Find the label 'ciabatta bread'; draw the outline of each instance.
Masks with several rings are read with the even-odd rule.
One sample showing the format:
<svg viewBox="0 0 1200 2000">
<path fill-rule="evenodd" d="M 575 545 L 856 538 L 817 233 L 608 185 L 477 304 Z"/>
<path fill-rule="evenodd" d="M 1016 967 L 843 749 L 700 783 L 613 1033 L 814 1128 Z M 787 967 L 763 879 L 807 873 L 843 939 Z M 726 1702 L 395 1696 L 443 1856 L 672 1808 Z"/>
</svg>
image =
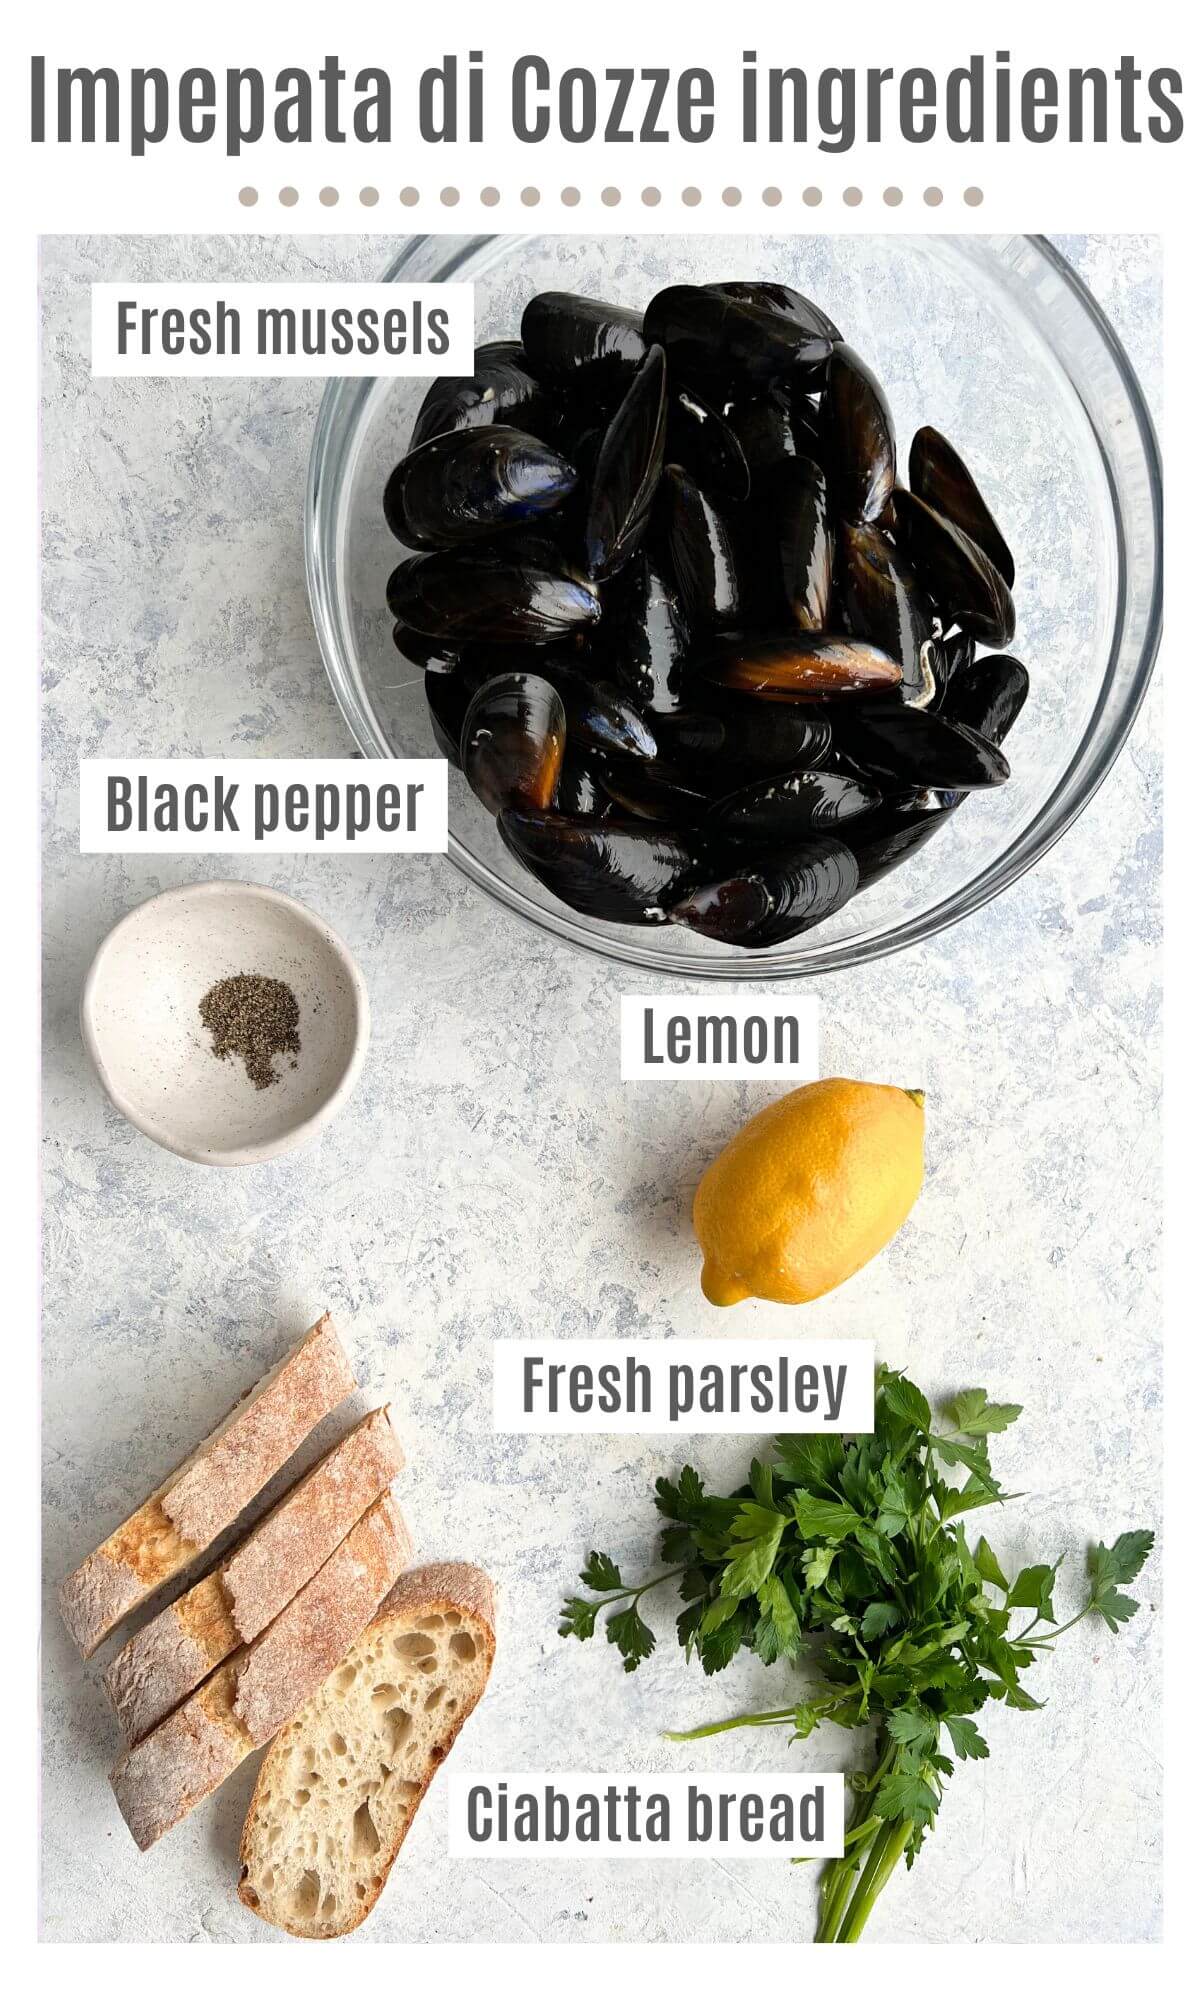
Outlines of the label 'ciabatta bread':
<svg viewBox="0 0 1200 2000">
<path fill-rule="evenodd" d="M 130 1612 L 199 1557 L 257 1496 L 319 1422 L 357 1387 L 331 1318 L 326 1314 L 241 1401 L 186 1461 L 60 1585 L 61 1614 L 81 1654 L 86 1658 Z"/>
<path fill-rule="evenodd" d="M 147 1849 L 221 1784 L 254 1749 L 265 1743 L 321 1684 L 365 1628 L 410 1556 L 408 1533 L 395 1503 L 387 1495 L 377 1500 L 321 1568 L 255 1642 L 235 1654 L 159 1726 L 121 1758 L 110 1777 L 120 1810 L 139 1848 Z"/>
<path fill-rule="evenodd" d="M 354 1930 L 375 1906 L 426 1791 L 487 1684 L 495 1651 L 494 1594 L 487 1574 L 467 1563 L 444 1562 L 421 1566 L 402 1576 L 356 1643 L 317 1692 L 280 1732 L 263 1762 L 243 1830 L 239 1896 L 258 1916 L 299 1938 L 330 1939 Z"/>
<path fill-rule="evenodd" d="M 105 1672 L 104 1683 L 128 1744 L 138 1743 L 238 1647 L 255 1640 L 317 1571 L 375 1499 L 385 1492 L 404 1461 L 385 1408 L 370 1413 L 322 1458 L 218 1568 L 158 1614 L 121 1649 Z"/>
</svg>

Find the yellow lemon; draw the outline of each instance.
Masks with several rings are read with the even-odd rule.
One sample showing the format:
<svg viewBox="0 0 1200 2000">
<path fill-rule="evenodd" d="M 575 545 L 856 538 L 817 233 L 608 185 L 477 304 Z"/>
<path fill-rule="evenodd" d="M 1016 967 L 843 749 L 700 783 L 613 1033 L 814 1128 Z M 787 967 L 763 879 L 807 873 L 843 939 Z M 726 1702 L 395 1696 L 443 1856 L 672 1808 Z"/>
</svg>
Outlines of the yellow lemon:
<svg viewBox="0 0 1200 2000">
<path fill-rule="evenodd" d="M 805 1303 L 828 1293 L 865 1265 L 897 1232 L 915 1202 L 923 1181 L 924 1098 L 921 1092 L 832 1077 L 796 1089 L 755 1115 L 708 1168 L 696 1190 L 693 1223 L 704 1257 L 701 1285 L 711 1303 L 724 1307 L 753 1296 L 785 1304 Z"/>
</svg>

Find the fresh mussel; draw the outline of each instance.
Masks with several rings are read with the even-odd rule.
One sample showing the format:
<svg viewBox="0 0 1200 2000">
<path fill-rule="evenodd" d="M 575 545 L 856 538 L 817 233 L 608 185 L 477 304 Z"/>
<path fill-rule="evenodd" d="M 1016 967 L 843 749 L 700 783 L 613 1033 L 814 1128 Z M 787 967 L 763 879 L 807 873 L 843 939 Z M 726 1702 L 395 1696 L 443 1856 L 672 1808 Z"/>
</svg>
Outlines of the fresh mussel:
<svg viewBox="0 0 1200 2000">
<path fill-rule="evenodd" d="M 502 422 L 537 430 L 546 411 L 539 387 L 524 365 L 520 343 L 500 341 L 476 348 L 472 376 L 441 376 L 432 383 L 419 409 L 410 443 L 410 452 L 442 432 Z"/>
<path fill-rule="evenodd" d="M 976 731 L 938 712 L 890 703 L 862 703 L 835 725 L 835 740 L 859 768 L 899 786 L 930 787 L 951 791 L 981 789 L 1005 782 L 1010 768 L 1001 751 Z"/>
<path fill-rule="evenodd" d="M 776 307 L 739 298 L 704 287 L 677 285 L 659 292 L 648 305 L 643 324 L 647 340 L 663 345 L 684 381 L 727 398 L 740 392 L 760 393 L 784 376 L 795 388 L 817 387 L 831 349 L 828 334 L 811 329 Z"/>
<path fill-rule="evenodd" d="M 594 760 L 584 756 L 572 749 L 565 756 L 559 778 L 554 803 L 556 811 L 572 818 L 611 818 L 613 810 L 611 800 L 601 785 Z"/>
<path fill-rule="evenodd" d="M 762 636 L 746 633 L 729 635 L 708 648 L 699 667 L 704 676 L 720 687 L 781 701 L 885 692 L 901 683 L 901 668 L 896 661 L 869 643 L 840 635 L 798 632 L 785 636 Z"/>
<path fill-rule="evenodd" d="M 914 434 L 909 453 L 909 484 L 911 492 L 965 533 L 989 558 L 1010 590 L 1014 582 L 1015 570 L 1012 555 L 967 466 L 944 436 L 931 426 L 924 426 Z"/>
<path fill-rule="evenodd" d="M 587 658 L 554 649 L 536 658 L 536 670 L 556 688 L 564 704 L 572 746 L 602 752 L 615 751 L 631 757 L 650 759 L 658 753 L 653 730 L 637 706 L 614 684 L 598 678 L 588 670 Z"/>
<path fill-rule="evenodd" d="M 667 466 L 661 486 L 670 559 L 689 633 L 697 636 L 737 626 L 742 602 L 733 534 L 722 515 L 682 467 Z"/>
<path fill-rule="evenodd" d="M 508 808 L 542 811 L 553 804 L 562 766 L 566 739 L 566 716 L 560 695 L 548 682 L 532 673 L 513 673 L 487 680 L 473 696 L 465 714 L 460 746 L 460 764 L 472 790 L 489 812 L 496 814 Z"/>
<path fill-rule="evenodd" d="M 460 661 L 449 671 L 426 669 L 424 685 L 432 729 L 439 750 L 454 767 L 460 768 L 460 749 L 466 713 L 475 692 L 485 677 Z"/>
<path fill-rule="evenodd" d="M 859 873 L 859 889 L 865 889 L 908 859 L 936 834 L 967 795 L 960 792 L 947 802 L 933 805 L 924 810 L 901 810 L 869 816 L 847 828 L 846 839 L 852 842 Z"/>
<path fill-rule="evenodd" d="M 610 576 L 635 552 L 647 528 L 663 465 L 666 432 L 667 388 L 665 355 L 660 347 L 651 347 L 605 433 L 596 458 L 584 535 L 587 574 L 596 579 Z"/>
<path fill-rule="evenodd" d="M 832 591 L 834 546 L 830 526 L 827 486 L 823 471 L 811 458 L 799 457 L 778 466 L 771 484 L 776 517 L 782 581 L 787 604 L 796 626 L 803 631 L 820 632 L 828 629 Z"/>
<path fill-rule="evenodd" d="M 738 442 L 749 469 L 752 493 L 774 468 L 794 458 L 820 459 L 824 446 L 814 406 L 806 396 L 781 387 L 763 394 L 735 399 L 725 413 L 725 421 Z"/>
<path fill-rule="evenodd" d="M 580 377 L 621 380 L 631 377 L 645 355 L 646 347 L 641 314 L 584 296 L 552 291 L 536 295 L 526 305 L 521 322 L 522 347 L 533 373 L 550 381 L 570 383 Z"/>
<path fill-rule="evenodd" d="M 442 551 L 406 559 L 393 570 L 387 585 L 388 603 L 395 619 L 432 637 L 458 641 L 489 640 L 546 643 L 600 619 L 599 593 L 589 581 L 524 563 Z"/>
<path fill-rule="evenodd" d="M 648 760 L 618 755 L 606 757 L 601 774 L 602 787 L 618 808 L 640 819 L 648 819 L 680 828 L 699 824 L 709 813 L 709 798 L 706 792 L 689 783 L 687 774 L 658 759 Z"/>
<path fill-rule="evenodd" d="M 575 820 L 556 813 L 507 812 L 501 814 L 496 824 L 508 849 L 549 891 L 579 913 L 618 923 L 649 925 L 663 921 L 665 904 L 676 899 L 697 868 L 695 845 L 677 831 L 643 821 Z"/>
<path fill-rule="evenodd" d="M 507 527 L 530 523 L 560 508 L 576 485 L 576 469 L 548 445 L 505 424 L 452 431 L 432 438 L 403 459 L 389 478 L 384 500 L 385 515 L 394 534 L 413 547 L 432 549 L 484 539 Z"/>
<path fill-rule="evenodd" d="M 643 708 L 657 716 L 674 711 L 685 703 L 695 675 L 690 669 L 691 641 L 678 591 L 654 553 L 640 550 L 606 588 L 604 616 L 596 642 L 597 653 L 607 672 L 616 676 Z"/>
<path fill-rule="evenodd" d="M 827 337 L 832 342 L 841 342 L 842 336 L 833 320 L 821 307 L 791 287 L 776 282 L 737 280 L 711 283 L 705 289 L 784 316 L 798 324 L 810 335 Z"/>
<path fill-rule="evenodd" d="M 684 467 L 708 494 L 720 501 L 738 503 L 748 499 L 751 488 L 751 474 L 742 445 L 726 419 L 685 386 L 672 390 L 668 402 L 666 458 Z"/>
<path fill-rule="evenodd" d="M 944 634 L 931 641 L 926 650 L 926 659 L 932 672 L 936 688 L 933 706 L 941 707 L 948 685 L 958 672 L 972 663 L 976 652 L 975 640 L 970 634 L 957 630 L 948 635 Z"/>
<path fill-rule="evenodd" d="M 716 797 L 723 782 L 736 773 L 783 772 L 818 766 L 831 749 L 833 730 L 828 716 L 814 703 L 763 703 L 752 697 L 726 699 L 721 707 L 691 706 L 655 719 L 655 732 L 667 758 L 684 764 L 711 795 Z"/>
<path fill-rule="evenodd" d="M 892 497 L 896 468 L 896 441 L 893 421 L 885 393 L 872 371 L 857 353 L 844 342 L 834 345 L 829 362 L 825 404 L 828 433 L 827 462 L 834 491 L 845 514 L 872 523 L 884 513 Z"/>
<path fill-rule="evenodd" d="M 1004 647 L 1012 640 L 1017 619 L 1009 586 L 990 559 L 966 533 L 911 492 L 897 488 L 894 499 L 898 539 L 947 623 L 956 622 L 985 644 Z"/>
<path fill-rule="evenodd" d="M 848 630 L 880 647 L 902 665 L 904 698 L 925 706 L 936 693 L 936 679 L 923 651 L 934 632 L 932 611 L 910 565 L 889 540 L 867 522 L 844 521 L 841 530 L 841 600 Z"/>
<path fill-rule="evenodd" d="M 459 648 L 447 645 L 444 641 L 416 631 L 397 621 L 392 632 L 393 643 L 401 656 L 415 667 L 437 673 L 449 673 L 455 668 L 459 655 Z"/>
<path fill-rule="evenodd" d="M 710 812 L 710 824 L 734 837 L 757 841 L 774 840 L 785 843 L 805 837 L 810 832 L 826 832 L 879 806 L 882 795 L 877 788 L 852 774 L 818 769 L 805 769 L 757 781 L 717 801 Z"/>
<path fill-rule="evenodd" d="M 751 949 L 768 947 L 795 937 L 831 916 L 854 894 L 859 884 L 858 866 L 851 850 L 836 839 L 820 837 L 770 860 L 698 886 L 669 909 L 669 919 L 716 941 Z"/>
<path fill-rule="evenodd" d="M 997 747 L 1003 743 L 1023 707 L 1029 691 L 1029 674 L 1021 662 L 1006 655 L 991 655 L 960 669 L 949 683 L 940 706 L 940 713 L 952 721 L 968 727 Z"/>
</svg>

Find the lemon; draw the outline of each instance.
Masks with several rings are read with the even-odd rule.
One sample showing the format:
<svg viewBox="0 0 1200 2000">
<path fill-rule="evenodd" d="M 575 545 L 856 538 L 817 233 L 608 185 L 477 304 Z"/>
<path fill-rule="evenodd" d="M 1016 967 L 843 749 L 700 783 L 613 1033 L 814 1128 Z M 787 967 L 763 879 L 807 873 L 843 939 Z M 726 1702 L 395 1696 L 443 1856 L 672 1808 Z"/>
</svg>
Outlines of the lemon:
<svg viewBox="0 0 1200 2000">
<path fill-rule="evenodd" d="M 785 1304 L 805 1303 L 826 1294 L 860 1269 L 889 1242 L 910 1212 L 923 1181 L 924 1098 L 921 1092 L 831 1077 L 799 1088 L 755 1114 L 708 1168 L 695 1194 L 692 1222 L 704 1256 L 701 1287 L 712 1304 L 726 1307 L 753 1296 Z"/>
</svg>

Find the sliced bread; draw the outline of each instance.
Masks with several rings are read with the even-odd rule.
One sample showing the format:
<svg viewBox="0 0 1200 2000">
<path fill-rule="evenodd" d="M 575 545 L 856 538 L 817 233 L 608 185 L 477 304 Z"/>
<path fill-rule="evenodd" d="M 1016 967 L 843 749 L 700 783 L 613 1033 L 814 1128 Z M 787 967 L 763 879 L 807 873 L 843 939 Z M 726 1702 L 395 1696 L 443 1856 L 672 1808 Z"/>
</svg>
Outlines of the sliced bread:
<svg viewBox="0 0 1200 2000">
<path fill-rule="evenodd" d="M 120 1650 L 103 1676 L 127 1744 L 137 1744 L 238 1647 L 254 1640 L 319 1569 L 374 1500 L 386 1491 L 404 1459 L 384 1408 L 368 1415 L 313 1467 L 218 1568 L 157 1615 Z"/>
<path fill-rule="evenodd" d="M 357 1386 L 330 1317 L 326 1314 L 240 1402 L 186 1461 L 60 1585 L 59 1598 L 63 1618 L 82 1656 L 88 1657 L 124 1617 L 199 1557 L 256 1497 L 320 1421 Z"/>
<path fill-rule="evenodd" d="M 485 1573 L 469 1564 L 441 1563 L 415 1568 L 400 1579 L 366 1630 L 322 1687 L 282 1730 L 264 1760 L 243 1829 L 239 1897 L 263 1919 L 300 1938 L 323 1939 L 341 1936 L 357 1927 L 374 1907 L 428 1786 L 486 1686 L 495 1651 L 493 1589 Z"/>
<path fill-rule="evenodd" d="M 403 1521 L 390 1495 L 378 1499 L 319 1570 L 258 1639 L 236 1653 L 160 1725 L 121 1758 L 110 1777 L 120 1810 L 138 1846 L 144 1851 L 218 1787 L 254 1749 L 268 1740 L 321 1683 L 364 1630 L 410 1555 L 409 1541 Z"/>
</svg>

